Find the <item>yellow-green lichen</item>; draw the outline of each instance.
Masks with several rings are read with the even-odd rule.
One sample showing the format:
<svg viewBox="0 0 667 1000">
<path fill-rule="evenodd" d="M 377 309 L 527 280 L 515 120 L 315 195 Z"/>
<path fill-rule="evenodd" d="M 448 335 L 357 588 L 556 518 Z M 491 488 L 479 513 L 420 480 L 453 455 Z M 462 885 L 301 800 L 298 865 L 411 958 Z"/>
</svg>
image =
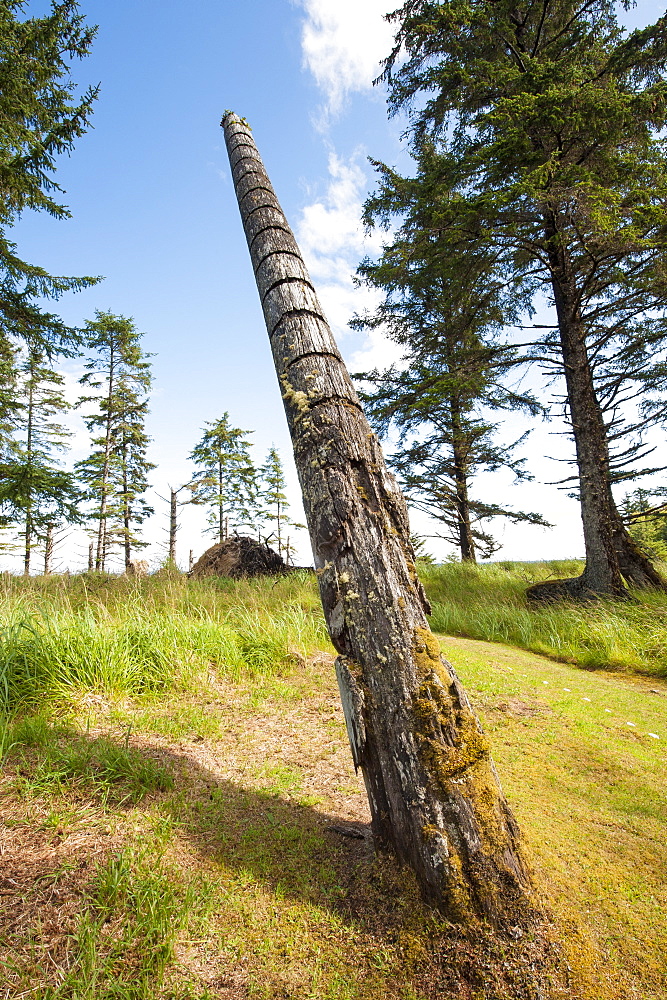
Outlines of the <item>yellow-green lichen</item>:
<svg viewBox="0 0 667 1000">
<path fill-rule="evenodd" d="M 441 660 L 439 642 L 427 628 L 417 628 L 415 632 L 413 655 L 420 684 L 413 704 L 419 756 L 425 768 L 445 793 L 449 794 L 454 786 L 465 786 L 464 795 L 469 801 L 476 819 L 479 834 L 502 868 L 501 853 L 508 846 L 501 807 L 502 795 L 490 761 L 490 747 L 486 736 L 481 732 L 475 715 L 467 705 L 461 704 L 455 691 L 451 693 L 451 681 Z M 442 738 L 445 732 L 453 737 L 453 745 Z"/>
<path fill-rule="evenodd" d="M 302 416 L 309 411 L 308 395 L 302 390 L 296 390 L 285 377 L 281 381 L 284 389 L 283 398 L 292 403 L 296 408 L 298 412 Z"/>
<path fill-rule="evenodd" d="M 422 834 L 425 839 L 442 836 L 442 831 L 438 827 L 431 824 L 425 824 L 422 828 Z"/>
<path fill-rule="evenodd" d="M 462 774 L 479 761 L 489 758 L 489 747 L 487 739 L 479 729 L 476 718 L 467 705 L 455 704 L 449 690 L 451 682 L 441 662 L 439 643 L 427 628 L 416 628 L 413 652 L 419 684 L 417 695 L 413 702 L 416 728 L 423 763 L 441 785 L 446 786 L 454 776 Z M 443 734 L 452 734 L 454 742 L 449 744 Z"/>
</svg>

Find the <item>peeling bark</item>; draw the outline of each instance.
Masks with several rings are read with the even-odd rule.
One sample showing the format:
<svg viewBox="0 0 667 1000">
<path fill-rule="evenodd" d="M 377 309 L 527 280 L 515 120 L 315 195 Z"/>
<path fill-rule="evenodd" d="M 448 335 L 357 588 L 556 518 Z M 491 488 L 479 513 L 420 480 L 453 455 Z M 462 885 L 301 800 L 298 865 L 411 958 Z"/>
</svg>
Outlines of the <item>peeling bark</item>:
<svg viewBox="0 0 667 1000">
<path fill-rule="evenodd" d="M 405 502 L 385 464 L 376 435 L 371 431 L 323 313 L 298 248 L 272 188 L 247 125 L 231 112 L 222 119 L 231 167 L 293 443 L 325 616 L 333 643 L 339 653 L 337 672 L 355 766 L 362 769 L 371 807 L 373 835 L 377 845 L 389 847 L 414 870 L 423 891 L 453 919 L 487 918 L 499 925 L 531 920 L 529 877 L 519 846 L 517 825 L 502 794 L 483 730 L 451 665 L 442 656 L 427 623 L 428 603 L 416 573 Z"/>
</svg>

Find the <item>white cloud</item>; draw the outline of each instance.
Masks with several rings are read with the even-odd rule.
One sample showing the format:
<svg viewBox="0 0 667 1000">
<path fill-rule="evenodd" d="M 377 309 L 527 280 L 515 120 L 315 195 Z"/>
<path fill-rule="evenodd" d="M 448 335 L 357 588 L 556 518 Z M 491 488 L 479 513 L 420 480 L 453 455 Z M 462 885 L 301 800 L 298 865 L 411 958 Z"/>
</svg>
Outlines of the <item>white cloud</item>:
<svg viewBox="0 0 667 1000">
<path fill-rule="evenodd" d="M 367 250 L 367 240 L 360 222 L 366 185 L 366 176 L 354 157 L 346 162 L 331 151 L 328 162 L 329 178 L 326 196 L 304 207 L 299 225 L 299 238 L 302 249 L 306 255 L 333 260 L 332 255 L 356 253 L 358 258 Z"/>
<path fill-rule="evenodd" d="M 329 156 L 329 181 L 324 195 L 303 207 L 297 230 L 297 238 L 331 328 L 339 341 L 349 335 L 349 322 L 354 314 L 375 309 L 382 296 L 377 290 L 356 286 L 353 277 L 359 262 L 364 256 L 377 254 L 381 247 L 381 235 L 376 230 L 368 237 L 360 221 L 367 182 L 367 178 L 355 155 L 346 161 L 332 151 Z M 398 358 L 399 350 L 377 330 L 367 335 L 362 347 L 356 349 L 349 359 L 351 371 L 386 366 Z"/>
<path fill-rule="evenodd" d="M 384 20 L 383 16 L 398 5 L 388 0 L 298 0 L 306 15 L 302 30 L 302 48 L 304 65 L 313 75 L 318 86 L 325 94 L 327 112 L 332 113 L 339 111 L 347 93 L 368 90 L 381 71 L 380 63 L 391 51 L 395 27 Z"/>
</svg>

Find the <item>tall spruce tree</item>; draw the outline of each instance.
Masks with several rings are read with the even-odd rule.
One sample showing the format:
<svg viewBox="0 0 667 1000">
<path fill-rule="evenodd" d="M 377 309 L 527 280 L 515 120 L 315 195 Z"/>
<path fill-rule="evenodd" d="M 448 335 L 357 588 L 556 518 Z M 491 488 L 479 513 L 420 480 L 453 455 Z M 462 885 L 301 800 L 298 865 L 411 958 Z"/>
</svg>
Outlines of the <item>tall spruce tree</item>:
<svg viewBox="0 0 667 1000">
<path fill-rule="evenodd" d="M 476 0 L 463 4 L 455 0 L 410 0 L 390 17 L 397 23 L 396 47 L 385 65 L 391 112 L 408 109 L 415 149 L 430 138 L 439 156 L 439 179 L 431 170 L 431 195 L 439 204 L 439 230 L 447 235 L 448 254 L 459 242 L 463 257 L 472 245 L 494 253 L 487 281 L 512 275 L 526 297 L 547 290 L 556 310 L 556 326 L 534 346 L 533 356 L 543 364 L 556 365 L 564 383 L 567 414 L 574 439 L 586 553 L 583 577 L 534 589 L 534 596 L 626 595 L 625 582 L 639 586 L 662 585 L 661 578 L 627 532 L 612 496 L 613 483 L 630 475 L 634 458 L 640 457 L 639 473 L 645 473 L 637 440 L 651 421 L 663 419 L 666 364 L 667 162 L 662 135 L 667 115 L 667 20 L 626 35 L 619 26 L 612 0 L 578 3 L 573 0 Z M 640 406 L 637 417 L 627 412 L 632 399 Z"/>
<path fill-rule="evenodd" d="M 51 537 L 55 524 L 80 521 L 79 505 L 80 494 L 73 474 L 63 469 L 56 456 L 65 450 L 70 431 L 57 419 L 71 409 L 63 394 L 63 376 L 47 365 L 41 346 L 25 347 L 18 362 L 16 385 L 18 402 L 14 422 L 14 435 L 0 465 L 0 509 L 9 520 L 21 526 L 24 557 L 24 574 L 29 576 L 34 545 Z"/>
<path fill-rule="evenodd" d="M 90 88 L 79 98 L 69 72 L 72 60 L 88 55 L 96 29 L 86 25 L 75 0 L 52 0 L 49 13 L 42 17 L 25 17 L 26 0 L 4 0 L 0 5 L 0 323 L 3 338 L 24 342 L 48 355 L 60 349 L 69 349 L 77 340 L 77 332 L 55 315 L 42 309 L 39 299 L 58 299 L 64 292 L 88 286 L 100 279 L 53 276 L 42 267 L 22 260 L 7 233 L 24 210 L 44 211 L 61 220 L 71 215 L 59 198 L 63 192 L 53 177 L 58 155 L 72 151 L 75 141 L 87 131 L 98 88 Z"/>
<path fill-rule="evenodd" d="M 97 310 L 95 319 L 87 323 L 85 332 L 90 347 L 95 353 L 86 363 L 86 372 L 79 382 L 93 392 L 81 399 L 80 403 L 95 404 L 96 409 L 83 418 L 90 432 L 99 432 L 92 440 L 94 451 L 77 465 L 78 476 L 85 485 L 88 499 L 93 505 L 92 519 L 97 522 L 94 567 L 104 571 L 109 548 L 120 544 L 123 549 L 126 568 L 131 561 L 132 548 L 144 545 L 134 530 L 153 511 L 142 498 L 148 486 L 147 475 L 155 467 L 145 458 L 149 441 L 144 428 L 151 382 L 150 364 L 141 347 L 141 335 L 130 318 Z"/>
<path fill-rule="evenodd" d="M 357 270 L 362 280 L 385 295 L 377 309 L 353 320 L 354 328 L 381 329 L 406 350 L 402 362 L 383 372 L 376 371 L 356 376 L 374 387 L 361 395 L 374 426 L 384 436 L 392 426 L 399 431 L 399 446 L 388 458 L 411 504 L 444 524 L 446 540 L 458 547 L 463 561 L 475 561 L 477 552 L 487 559 L 498 547 L 485 525 L 491 519 L 506 518 L 516 522 L 546 525 L 538 514 L 521 512 L 476 497 L 474 481 L 479 472 L 510 469 L 518 481 L 532 478 L 517 450 L 518 443 L 500 443 L 496 425 L 503 411 L 521 409 L 535 416 L 542 410 L 532 395 L 514 388 L 521 356 L 501 339 L 503 324 L 517 319 L 522 297 L 511 280 L 483 282 L 492 262 L 488 255 L 470 248 L 461 267 L 461 244 L 452 248 L 453 269 L 448 271 L 447 237 L 438 230 L 439 212 L 424 181 L 433 162 L 432 150 L 425 146 L 420 157 L 420 173 L 416 179 L 403 180 L 378 164 L 386 180 L 382 191 L 367 203 L 365 221 L 370 226 L 402 206 L 410 211 L 377 260 L 365 260 Z"/>
<path fill-rule="evenodd" d="M 219 420 L 205 424 L 204 435 L 188 457 L 199 469 L 193 480 L 193 500 L 209 507 L 209 531 L 215 534 L 218 542 L 223 542 L 230 530 L 254 530 L 258 515 L 257 492 L 257 472 L 250 456 L 250 442 L 246 439 L 250 432 L 230 426 L 228 411 Z"/>
</svg>

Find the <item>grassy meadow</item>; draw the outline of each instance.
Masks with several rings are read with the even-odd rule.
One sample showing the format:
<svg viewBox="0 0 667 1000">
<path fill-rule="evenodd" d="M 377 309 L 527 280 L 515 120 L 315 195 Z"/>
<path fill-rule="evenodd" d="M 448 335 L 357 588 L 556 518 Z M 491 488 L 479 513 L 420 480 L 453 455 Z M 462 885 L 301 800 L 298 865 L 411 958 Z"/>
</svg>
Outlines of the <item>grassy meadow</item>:
<svg viewBox="0 0 667 1000">
<path fill-rule="evenodd" d="M 525 599 L 526 587 L 544 580 L 579 576 L 585 564 L 574 560 L 530 563 L 499 562 L 478 566 L 457 563 L 438 566 L 422 566 L 421 575 L 433 607 L 431 627 L 439 633 L 508 644 L 588 669 L 632 672 L 649 676 L 667 677 L 667 594 L 654 591 L 635 592 L 629 602 L 601 601 L 586 605 L 564 602 L 530 606 Z"/>
<path fill-rule="evenodd" d="M 581 1000 L 661 1000 L 667 993 L 666 875 L 667 795 L 667 599 L 646 594 L 629 603 L 528 608 L 521 592 L 531 581 L 577 572 L 574 564 L 498 564 L 477 569 L 456 565 L 421 568 L 433 608 L 432 623 L 483 719 L 506 794 L 520 822 L 541 907 L 549 914 L 550 950 L 532 940 L 496 940 L 480 926 L 464 933 L 421 902 L 409 874 L 371 850 L 364 786 L 352 766 L 314 577 L 306 573 L 262 581 L 192 580 L 164 571 L 142 581 L 96 575 L 0 580 L 0 962 L 4 1000 L 238 1000 L 242 998 L 340 1000 L 524 1000 L 569 997 Z"/>
</svg>

